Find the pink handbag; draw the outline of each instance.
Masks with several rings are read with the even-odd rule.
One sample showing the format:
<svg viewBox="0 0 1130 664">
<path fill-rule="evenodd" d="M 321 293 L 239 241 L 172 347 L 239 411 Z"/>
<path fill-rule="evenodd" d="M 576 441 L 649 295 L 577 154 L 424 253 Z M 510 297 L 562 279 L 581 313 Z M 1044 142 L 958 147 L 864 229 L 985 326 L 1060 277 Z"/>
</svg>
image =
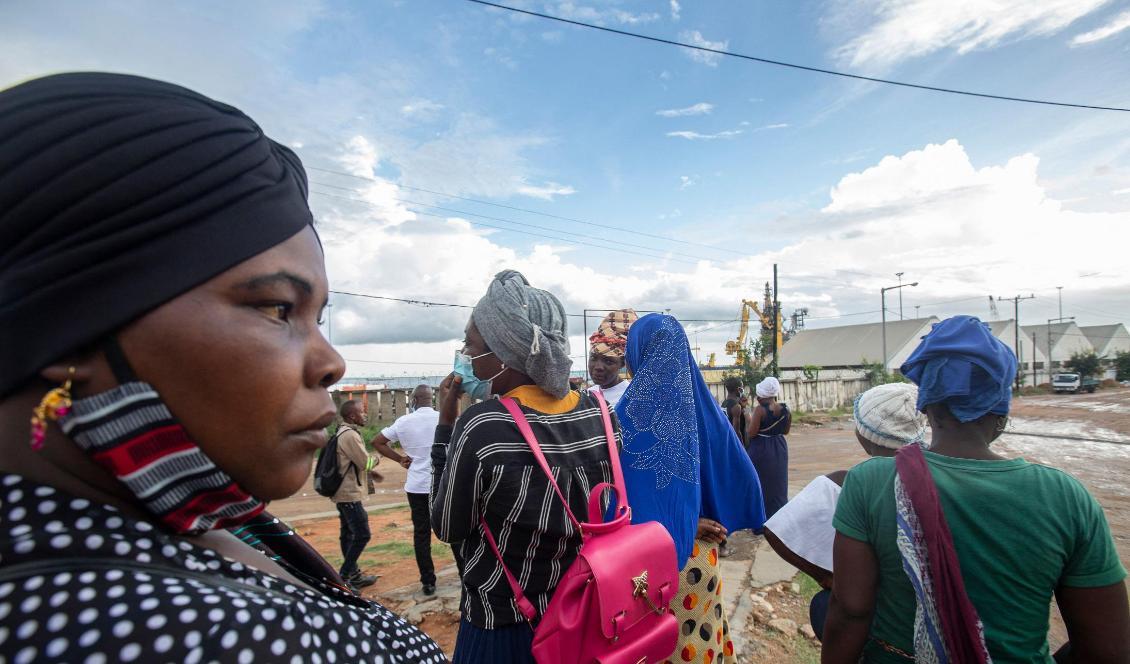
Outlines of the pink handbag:
<svg viewBox="0 0 1130 664">
<path fill-rule="evenodd" d="M 599 393 L 593 393 L 600 404 L 608 446 L 614 484 L 600 482 L 590 493 L 588 523 L 579 523 L 554 479 L 544 455 L 522 411 L 513 399 L 502 399 L 565 508 L 575 527 L 582 533 L 583 543 L 577 558 L 563 576 L 539 622 L 536 608 L 525 596 L 515 576 L 507 569 L 485 519 L 479 518 L 486 538 L 502 566 L 520 611 L 534 627 L 532 654 L 539 664 L 601 663 L 606 664 L 644 664 L 663 660 L 674 654 L 678 637 L 678 622 L 668 606 L 678 591 L 679 577 L 673 539 L 658 521 L 632 525 L 618 451 L 606 402 Z M 600 504 L 604 489 L 614 489 L 617 501 L 614 520 L 605 523 Z"/>
</svg>

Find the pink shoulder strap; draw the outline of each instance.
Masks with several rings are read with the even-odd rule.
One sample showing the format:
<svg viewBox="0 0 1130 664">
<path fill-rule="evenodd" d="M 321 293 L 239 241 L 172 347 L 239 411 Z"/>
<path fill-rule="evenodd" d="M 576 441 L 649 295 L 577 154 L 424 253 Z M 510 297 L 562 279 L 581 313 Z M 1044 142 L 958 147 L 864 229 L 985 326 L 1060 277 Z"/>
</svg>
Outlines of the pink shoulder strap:
<svg viewBox="0 0 1130 664">
<path fill-rule="evenodd" d="M 513 418 L 540 467 L 562 503 L 569 518 L 579 533 L 583 530 L 581 524 L 572 512 L 567 500 L 557 484 L 544 454 L 534 435 L 527 419 L 515 400 L 511 398 L 502 398 L 501 402 Z M 600 407 L 608 446 L 613 479 L 618 495 L 618 512 L 625 511 L 627 502 L 624 481 L 619 459 L 619 454 L 607 404 L 602 395 L 597 392 L 591 392 L 597 400 Z M 507 567 L 494 538 L 483 516 L 480 514 L 480 524 L 489 545 L 502 567 L 515 598 L 518 608 L 530 622 L 537 618 L 537 609 L 526 597 L 517 579 Z"/>
</svg>

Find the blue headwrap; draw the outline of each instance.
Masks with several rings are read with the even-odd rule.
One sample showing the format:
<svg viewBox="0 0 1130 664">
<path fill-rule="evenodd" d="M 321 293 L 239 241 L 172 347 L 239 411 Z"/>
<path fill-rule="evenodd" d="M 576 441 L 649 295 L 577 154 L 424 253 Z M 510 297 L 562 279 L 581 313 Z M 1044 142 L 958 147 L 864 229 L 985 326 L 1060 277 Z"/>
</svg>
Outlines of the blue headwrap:
<svg viewBox="0 0 1130 664">
<path fill-rule="evenodd" d="M 1011 386 L 1016 377 L 1017 361 L 1014 352 L 992 334 L 988 325 L 975 317 L 962 315 L 953 317 L 936 324 L 900 369 L 903 375 L 918 385 L 917 409 L 923 412 L 929 404 L 943 403 L 960 422 L 974 421 L 988 413 L 1007 415 L 1011 397 Z"/>
<path fill-rule="evenodd" d="M 626 350 L 626 362 L 633 378 L 616 407 L 623 434 L 622 465 L 634 522 L 658 521 L 663 524 L 674 538 L 680 570 L 693 550 L 699 516 L 719 521 L 730 532 L 747 528 L 760 529 L 766 518 L 759 479 L 749 457 L 706 384 L 696 364 L 692 360 L 686 333 L 674 317 L 650 313 L 631 325 Z"/>
</svg>

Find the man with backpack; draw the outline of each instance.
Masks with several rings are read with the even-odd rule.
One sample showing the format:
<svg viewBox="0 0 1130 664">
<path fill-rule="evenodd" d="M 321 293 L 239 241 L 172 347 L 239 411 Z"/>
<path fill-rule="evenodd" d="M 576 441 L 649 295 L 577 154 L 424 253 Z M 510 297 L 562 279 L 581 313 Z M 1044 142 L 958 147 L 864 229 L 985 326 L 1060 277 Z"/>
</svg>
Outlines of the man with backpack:
<svg viewBox="0 0 1130 664">
<path fill-rule="evenodd" d="M 336 451 L 326 447 L 325 453 L 336 452 L 338 474 L 340 478 L 340 485 L 331 497 L 338 510 L 341 527 L 340 542 L 344 560 L 340 569 L 341 576 L 355 590 L 374 584 L 378 576 L 363 574 L 357 564 L 360 555 L 371 538 L 368 515 L 363 503 L 363 480 L 367 475 L 379 482 L 384 478 L 374 470 L 379 458 L 367 453 L 360 430 L 366 423 L 367 417 L 359 402 L 350 399 L 341 405 L 339 412 L 343 422 L 336 436 Z"/>
</svg>

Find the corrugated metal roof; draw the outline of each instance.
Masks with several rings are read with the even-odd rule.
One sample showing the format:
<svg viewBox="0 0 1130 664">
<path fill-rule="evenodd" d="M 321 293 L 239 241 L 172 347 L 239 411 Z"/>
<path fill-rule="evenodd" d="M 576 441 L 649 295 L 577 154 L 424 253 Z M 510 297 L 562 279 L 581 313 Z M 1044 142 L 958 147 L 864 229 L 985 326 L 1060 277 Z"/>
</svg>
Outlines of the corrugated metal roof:
<svg viewBox="0 0 1130 664">
<path fill-rule="evenodd" d="M 1130 333 L 1122 323 L 1108 325 L 1080 326 L 1080 330 L 1091 343 L 1098 354 L 1103 355 L 1107 354 L 1108 350 L 1122 350 L 1130 339 Z"/>
<path fill-rule="evenodd" d="M 865 361 L 876 362 L 881 361 L 882 349 L 882 323 L 864 324 L 801 330 L 782 346 L 779 366 L 783 369 L 798 369 L 808 365 L 824 367 L 859 366 Z M 919 338 L 929 330 L 930 325 L 939 321 L 938 317 L 886 321 L 887 353 L 892 362 L 902 355 L 901 351 L 912 342 L 915 347 Z"/>
<path fill-rule="evenodd" d="M 986 321 L 990 328 L 990 329 L 994 336 L 1000 337 L 1002 333 L 1006 331 L 1013 324 L 1013 319 L 1009 319 L 1005 320 Z"/>
</svg>

